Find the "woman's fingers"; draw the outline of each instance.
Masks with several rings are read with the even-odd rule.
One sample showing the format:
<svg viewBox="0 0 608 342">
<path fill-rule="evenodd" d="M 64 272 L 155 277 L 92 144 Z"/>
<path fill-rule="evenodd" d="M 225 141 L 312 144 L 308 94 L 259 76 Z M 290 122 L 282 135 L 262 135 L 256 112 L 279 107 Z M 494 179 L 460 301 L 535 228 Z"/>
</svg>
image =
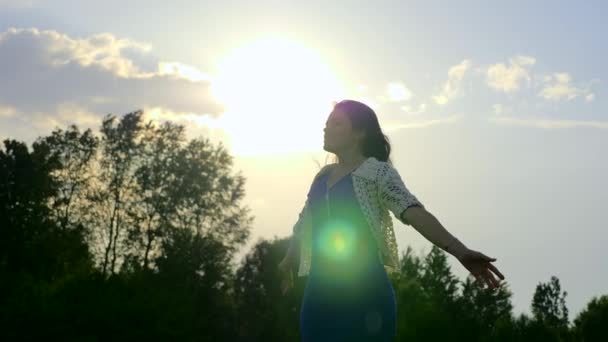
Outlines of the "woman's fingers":
<svg viewBox="0 0 608 342">
<path fill-rule="evenodd" d="M 505 279 L 504 275 L 492 264 L 488 261 L 485 266 L 487 266 L 486 267 L 483 272 L 485 277 L 489 279 L 492 283 L 492 287 L 496 288 L 500 286 L 500 281 L 493 275 L 495 274 L 501 279 Z"/>
<path fill-rule="evenodd" d="M 490 271 L 494 272 L 500 279 L 505 279 L 504 275 L 490 262 L 498 260 L 496 258 L 492 258 L 480 252 L 475 252 L 476 256 L 478 260 L 480 260 L 483 265 L 481 271 L 476 277 L 481 284 L 480 277 L 489 287 L 494 288 L 501 286 L 499 280 Z"/>
<path fill-rule="evenodd" d="M 478 276 L 482 279 L 480 282 L 481 284 L 485 284 L 487 287 L 488 288 L 492 288 L 493 286 L 493 284 L 490 278 L 487 274 L 485 274 Z"/>
<path fill-rule="evenodd" d="M 473 274 L 473 275 L 476 279 L 478 284 L 483 288 L 483 284 L 487 285 L 488 288 L 496 288 L 500 286 L 500 285 L 497 279 L 486 269 L 483 270 L 477 274 Z"/>
<path fill-rule="evenodd" d="M 501 278 L 499 279 L 505 279 L 504 275 L 492 264 L 488 264 L 488 267 L 495 273 Z"/>
<path fill-rule="evenodd" d="M 482 255 L 486 261 L 495 261 L 498 259 L 490 257 L 486 255 L 482 254 Z"/>
<path fill-rule="evenodd" d="M 484 272 L 482 276 L 483 279 L 488 288 L 492 288 L 493 286 L 493 285 L 486 272 Z"/>
<path fill-rule="evenodd" d="M 500 286 L 499 285 L 498 281 L 491 272 L 487 271 L 486 270 L 487 278 L 489 278 L 492 284 L 492 288 L 496 288 Z"/>
</svg>

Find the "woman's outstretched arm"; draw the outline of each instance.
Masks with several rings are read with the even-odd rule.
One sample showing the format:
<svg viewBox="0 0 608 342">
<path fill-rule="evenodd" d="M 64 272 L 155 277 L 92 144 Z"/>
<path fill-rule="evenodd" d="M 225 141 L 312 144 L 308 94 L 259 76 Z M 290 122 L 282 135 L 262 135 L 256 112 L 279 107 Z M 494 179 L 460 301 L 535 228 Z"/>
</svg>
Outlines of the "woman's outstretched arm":
<svg viewBox="0 0 608 342">
<path fill-rule="evenodd" d="M 423 207 L 419 206 L 413 206 L 406 209 L 402 212 L 402 222 L 404 218 L 408 222 L 428 240 L 460 260 L 461 258 L 468 248 L 447 230 L 443 226 L 435 216 Z"/>
<path fill-rule="evenodd" d="M 427 239 L 439 247 L 456 257 L 460 262 L 477 280 L 479 284 L 487 284 L 488 288 L 494 289 L 501 286 L 500 281 L 495 278 L 494 274 L 498 276 L 501 280 L 505 279 L 504 275 L 492 264 L 496 259 L 487 256 L 480 252 L 468 248 L 454 236 L 448 232 L 434 216 L 423 207 L 417 206 L 413 206 L 404 210 L 401 214 L 404 219 L 408 222 Z"/>
</svg>

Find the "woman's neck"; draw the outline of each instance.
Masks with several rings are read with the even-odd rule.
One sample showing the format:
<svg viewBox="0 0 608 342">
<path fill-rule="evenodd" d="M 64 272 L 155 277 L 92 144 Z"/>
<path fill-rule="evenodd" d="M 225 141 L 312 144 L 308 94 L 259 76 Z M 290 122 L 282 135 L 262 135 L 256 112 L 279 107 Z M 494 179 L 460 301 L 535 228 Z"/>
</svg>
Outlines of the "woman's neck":
<svg viewBox="0 0 608 342">
<path fill-rule="evenodd" d="M 345 170 L 353 168 L 359 165 L 365 161 L 368 158 L 359 153 L 353 153 L 351 154 L 340 154 L 339 156 L 339 160 L 337 165 L 339 169 Z"/>
</svg>

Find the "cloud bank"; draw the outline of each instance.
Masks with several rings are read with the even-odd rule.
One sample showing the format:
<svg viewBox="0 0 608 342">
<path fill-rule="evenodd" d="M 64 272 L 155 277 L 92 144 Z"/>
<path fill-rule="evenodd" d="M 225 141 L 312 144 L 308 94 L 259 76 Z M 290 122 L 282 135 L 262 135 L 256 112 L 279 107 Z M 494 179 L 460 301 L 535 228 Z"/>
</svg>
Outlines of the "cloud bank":
<svg viewBox="0 0 608 342">
<path fill-rule="evenodd" d="M 146 68 L 144 60 L 150 57 L 151 45 L 117 37 L 110 33 L 102 33 L 83 38 L 71 37 L 56 31 L 48 30 L 10 28 L 0 34 L 0 89 L 0 118 L 11 117 L 40 126 L 73 122 L 90 122 L 92 118 L 100 118 L 107 113 L 120 114 L 146 107 L 159 107 L 175 112 L 187 112 L 202 116 L 219 117 L 225 109 L 212 97 L 209 77 L 194 67 L 177 62 L 156 61 L 156 68 Z"/>
</svg>

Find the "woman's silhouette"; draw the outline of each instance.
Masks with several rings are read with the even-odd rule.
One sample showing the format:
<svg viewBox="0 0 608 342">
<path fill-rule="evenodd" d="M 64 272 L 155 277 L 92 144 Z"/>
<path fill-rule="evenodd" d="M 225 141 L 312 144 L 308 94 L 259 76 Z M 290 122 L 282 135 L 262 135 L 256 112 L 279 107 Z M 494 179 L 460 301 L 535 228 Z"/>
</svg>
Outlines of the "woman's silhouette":
<svg viewBox="0 0 608 342">
<path fill-rule="evenodd" d="M 382 163 L 392 164 L 389 157 L 391 147 L 381 129 L 375 112 L 364 103 L 345 99 L 335 105 L 327 120 L 325 129 L 324 150 L 335 154 L 338 162 L 326 166 L 317 174 L 311 185 L 305 209 L 310 216 L 311 229 L 310 248 L 310 268 L 300 311 L 300 333 L 303 341 L 393 341 L 396 331 L 396 304 L 394 292 L 384 266 L 390 264 L 389 257 L 382 257 L 385 245 L 380 243 L 385 235 L 374 235 L 378 228 L 372 229 L 369 218 L 370 212 L 378 212 L 365 207 L 362 203 L 379 206 L 381 195 L 374 191 L 364 192 L 357 174 L 364 167 L 375 170 L 392 170 Z M 491 289 L 501 285 L 491 272 L 496 273 L 501 280 L 505 277 L 490 263 L 496 260 L 476 251 L 469 249 L 449 233 L 415 196 L 409 192 L 396 172 L 392 172 L 393 179 L 398 186 L 382 184 L 371 184 L 373 190 L 375 186 L 383 186 L 394 193 L 388 198 L 396 204 L 390 208 L 397 208 L 400 221 L 411 225 L 430 241 L 456 257 L 461 263 L 481 284 L 486 283 Z M 294 232 L 287 254 L 278 266 L 283 278 L 283 294 L 293 285 L 292 267 L 296 259 L 296 252 L 305 241 Z M 378 200 L 361 200 L 367 196 Z"/>
</svg>

